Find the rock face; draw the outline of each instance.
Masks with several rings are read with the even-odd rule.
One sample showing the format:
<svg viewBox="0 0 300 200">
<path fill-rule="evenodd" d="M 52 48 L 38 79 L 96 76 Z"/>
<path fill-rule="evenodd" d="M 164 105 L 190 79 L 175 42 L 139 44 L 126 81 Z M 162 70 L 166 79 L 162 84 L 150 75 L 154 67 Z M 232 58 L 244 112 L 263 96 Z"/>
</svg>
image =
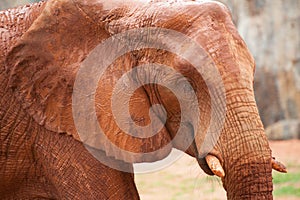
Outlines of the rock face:
<svg viewBox="0 0 300 200">
<path fill-rule="evenodd" d="M 300 120 L 283 120 L 281 121 L 276 123 L 266 128 L 266 133 L 267 137 L 271 140 L 281 140 L 296 139 L 300 139 Z"/>
<path fill-rule="evenodd" d="M 38 2 L 42 0 L 1 0 L 0 3 L 0 10 L 4 10 L 8 8 L 12 8 L 20 5 L 24 5 L 30 3 Z"/>
<path fill-rule="evenodd" d="M 240 33 L 245 40 L 256 61 L 255 88 L 256 98 L 263 123 L 267 127 L 278 121 L 283 120 L 300 119 L 300 0 L 219 0 L 224 3 L 231 9 L 233 18 L 237 26 Z"/>
</svg>

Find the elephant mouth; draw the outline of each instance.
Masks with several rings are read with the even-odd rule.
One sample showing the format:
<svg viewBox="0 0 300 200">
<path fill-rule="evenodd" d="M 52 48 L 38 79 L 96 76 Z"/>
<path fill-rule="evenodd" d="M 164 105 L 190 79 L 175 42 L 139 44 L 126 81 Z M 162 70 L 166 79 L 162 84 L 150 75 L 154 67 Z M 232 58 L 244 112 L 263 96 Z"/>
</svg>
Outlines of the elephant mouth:
<svg viewBox="0 0 300 200">
<path fill-rule="evenodd" d="M 206 174 L 211 176 L 215 175 L 209 166 L 205 157 L 201 157 L 198 151 L 197 147 L 195 143 L 194 142 L 192 146 L 195 153 L 195 156 L 198 163 L 201 168 Z M 210 155 L 214 156 L 218 158 L 218 156 L 212 153 L 207 154 Z"/>
<path fill-rule="evenodd" d="M 189 149 L 185 151 L 187 154 L 193 157 L 195 157 L 198 163 L 198 164 L 201 168 L 206 174 L 211 176 L 216 175 L 212 170 L 209 165 L 206 158 L 208 156 L 212 156 L 216 158 L 220 161 L 222 161 L 218 155 L 217 154 L 217 153 L 212 152 L 208 153 L 205 157 L 201 156 L 200 156 L 195 140 L 193 141 Z"/>
<path fill-rule="evenodd" d="M 205 158 L 197 158 L 197 161 L 202 170 L 207 174 L 213 176 L 214 174 L 210 168 L 209 167 L 207 162 Z"/>
</svg>

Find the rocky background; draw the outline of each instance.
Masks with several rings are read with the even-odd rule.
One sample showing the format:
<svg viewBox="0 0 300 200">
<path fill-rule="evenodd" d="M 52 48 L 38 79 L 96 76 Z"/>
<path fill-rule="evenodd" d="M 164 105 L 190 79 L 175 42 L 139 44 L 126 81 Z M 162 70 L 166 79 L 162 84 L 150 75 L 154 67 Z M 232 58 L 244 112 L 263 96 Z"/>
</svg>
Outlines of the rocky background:
<svg viewBox="0 0 300 200">
<path fill-rule="evenodd" d="M 12 8 L 20 5 L 24 5 L 30 3 L 38 2 L 42 0 L 0 0 L 0 10 L 3 10 L 8 8 Z"/>
<path fill-rule="evenodd" d="M 256 61 L 255 88 L 256 98 L 262 120 L 266 128 L 269 139 L 279 139 L 300 138 L 300 38 L 300 0 L 219 0 L 228 6 L 232 12 L 233 19 L 240 33 L 246 42 Z"/>
<path fill-rule="evenodd" d="M 267 135 L 271 139 L 279 139 L 300 138 L 300 37 L 300 0 L 218 0 L 227 5 L 232 12 L 233 19 L 240 33 L 245 40 L 256 61 L 255 88 L 256 98 L 262 120 L 266 128 Z M 39 0 L 20 0 L 16 1 L 6 0 L 0 0 L 0 9 L 37 1 Z"/>
</svg>

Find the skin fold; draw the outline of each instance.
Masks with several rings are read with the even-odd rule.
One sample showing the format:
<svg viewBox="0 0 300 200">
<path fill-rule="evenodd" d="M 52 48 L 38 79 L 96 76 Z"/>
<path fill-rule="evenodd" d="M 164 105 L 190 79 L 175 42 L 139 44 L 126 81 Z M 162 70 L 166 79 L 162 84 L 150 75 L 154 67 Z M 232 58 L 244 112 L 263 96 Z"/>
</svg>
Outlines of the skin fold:
<svg viewBox="0 0 300 200">
<path fill-rule="evenodd" d="M 59 199 L 140 199 L 135 186 L 132 168 L 132 162 L 156 161 L 166 157 L 173 147 L 184 151 L 197 159 L 201 168 L 208 174 L 214 175 L 200 151 L 210 119 L 211 101 L 207 86 L 203 78 L 187 61 L 172 53 L 162 50 L 144 49 L 127 53 L 114 61 L 100 79 L 95 95 L 95 105 L 98 122 L 111 142 L 128 151 L 138 153 L 147 153 L 168 145 L 165 151 L 156 154 L 150 159 L 142 157 L 129 157 L 113 151 L 108 151 L 109 145 L 101 141 L 97 149 L 99 155 L 108 159 L 112 164 L 126 166 L 129 172 L 122 172 L 108 167 L 95 159 L 83 146 L 74 124 L 72 113 L 72 96 L 74 81 L 80 65 L 90 52 L 100 43 L 111 36 L 138 27 L 157 27 L 171 29 L 186 35 L 201 45 L 215 64 L 222 78 L 225 90 L 226 104 L 225 121 L 218 141 L 210 153 L 223 170 L 222 182 L 228 199 L 272 199 L 272 156 L 257 109 L 253 91 L 253 76 L 255 68 L 254 60 L 232 22 L 229 11 L 225 6 L 214 2 L 158 1 L 154 2 L 136 1 L 66 0 L 48 0 L 50 1 L 0 12 L 1 21 L 0 94 L 0 198 L 5 199 L 30 199 L 34 198 Z M 138 126 L 144 126 L 150 123 L 149 110 L 153 104 L 162 104 L 167 112 L 167 122 L 157 135 L 149 138 L 137 138 L 124 133 L 118 126 L 113 118 L 110 105 L 113 88 L 122 75 L 134 67 L 147 63 L 157 63 L 169 66 L 184 75 L 192 86 L 197 96 L 201 115 L 199 119 L 199 130 L 194 130 L 194 126 L 188 126 L 184 138 L 173 140 L 180 125 L 180 106 L 174 94 L 164 87 L 153 84 L 146 85 L 136 90 L 130 101 L 129 108 L 132 119 Z M 195 132 L 199 132 L 188 149 L 182 148 L 186 138 L 192 138 Z M 106 51 L 115 52 L 114 48 Z"/>
</svg>

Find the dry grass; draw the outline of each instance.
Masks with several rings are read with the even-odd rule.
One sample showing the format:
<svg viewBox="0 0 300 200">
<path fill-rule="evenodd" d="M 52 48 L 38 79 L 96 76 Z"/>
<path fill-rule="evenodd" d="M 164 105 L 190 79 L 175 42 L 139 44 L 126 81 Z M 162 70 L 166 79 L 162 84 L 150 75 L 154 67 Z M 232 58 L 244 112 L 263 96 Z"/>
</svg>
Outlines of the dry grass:
<svg viewBox="0 0 300 200">
<path fill-rule="evenodd" d="M 170 166 L 162 170 L 152 173 L 136 175 L 136 182 L 142 200 L 180 200 L 184 199 L 195 200 L 193 199 L 215 200 L 226 199 L 226 194 L 222 186 L 220 179 L 216 177 L 207 176 L 200 168 L 194 158 L 185 155 Z M 290 174 L 280 174 L 276 172 L 273 172 L 274 192 L 274 200 L 293 200 L 300 199 L 300 159 L 299 155 L 300 149 L 300 140 L 291 140 L 293 141 L 271 142 L 270 145 L 273 151 L 273 155 L 279 160 L 286 164 Z"/>
</svg>

